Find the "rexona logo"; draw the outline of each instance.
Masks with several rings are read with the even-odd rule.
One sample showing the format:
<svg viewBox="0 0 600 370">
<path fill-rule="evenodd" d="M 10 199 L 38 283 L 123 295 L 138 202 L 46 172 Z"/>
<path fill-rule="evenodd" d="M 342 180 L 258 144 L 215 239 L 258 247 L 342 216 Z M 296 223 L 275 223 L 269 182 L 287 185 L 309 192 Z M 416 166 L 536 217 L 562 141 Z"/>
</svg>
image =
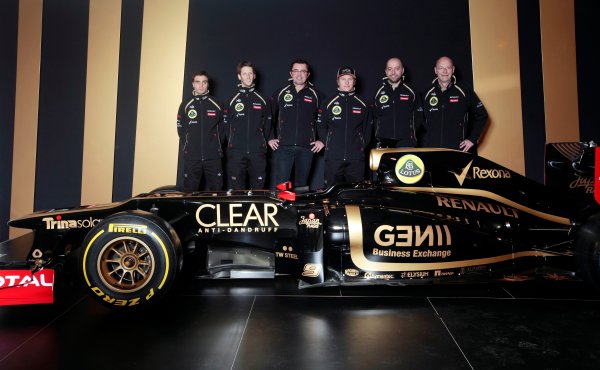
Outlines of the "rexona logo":
<svg viewBox="0 0 600 370">
<path fill-rule="evenodd" d="M 204 204 L 199 207 L 196 212 L 196 220 L 201 227 L 198 231 L 202 233 L 217 232 L 275 232 L 279 226 L 275 216 L 277 215 L 278 209 L 276 205 L 271 203 L 264 203 L 260 204 L 250 203 L 225 203 L 223 204 Z"/>
<path fill-rule="evenodd" d="M 50 217 L 46 217 L 41 220 L 45 223 L 45 227 L 47 230 L 62 229 L 72 229 L 87 228 L 91 228 L 98 224 L 102 219 L 95 219 L 91 217 L 87 219 L 75 220 L 63 220 L 61 215 L 57 215 L 55 218 Z"/>
<path fill-rule="evenodd" d="M 461 174 L 450 171 L 456 178 L 460 186 L 462 186 L 466 178 L 477 179 L 510 179 L 511 175 L 509 171 L 504 169 L 487 169 L 481 168 L 476 166 L 472 167 L 471 176 L 468 176 L 472 165 L 473 161 L 472 159 L 463 170 L 459 173 Z"/>
<path fill-rule="evenodd" d="M 423 176 L 425 167 L 423 161 L 415 155 L 409 154 L 401 157 L 397 162 L 395 167 L 395 171 L 398 178 L 402 183 L 409 184 L 413 184 L 419 181 Z"/>
<path fill-rule="evenodd" d="M 109 224 L 108 231 L 109 232 L 123 233 L 134 234 L 147 234 L 147 227 L 146 225 L 124 224 Z"/>
</svg>

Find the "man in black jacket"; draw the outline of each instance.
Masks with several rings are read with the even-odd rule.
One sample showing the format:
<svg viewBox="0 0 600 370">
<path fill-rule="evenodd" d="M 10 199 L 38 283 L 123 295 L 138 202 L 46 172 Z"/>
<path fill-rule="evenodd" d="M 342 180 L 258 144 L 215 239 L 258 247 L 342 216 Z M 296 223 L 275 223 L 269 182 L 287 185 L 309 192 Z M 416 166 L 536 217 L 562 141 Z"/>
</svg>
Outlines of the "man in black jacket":
<svg viewBox="0 0 600 370">
<path fill-rule="evenodd" d="M 275 123 L 269 138 L 268 144 L 274 152 L 275 168 L 275 177 L 276 185 L 290 180 L 292 167 L 295 167 L 294 186 L 299 187 L 307 185 L 311 167 L 313 154 L 319 152 L 324 146 L 323 142 L 316 138 L 315 127 L 321 96 L 308 81 L 310 71 L 308 62 L 301 59 L 292 61 L 290 69 L 291 82 L 275 92 L 273 96 L 273 118 Z"/>
<path fill-rule="evenodd" d="M 376 139 L 375 146 L 379 148 L 413 147 L 417 145 L 417 131 L 422 123 L 422 111 L 420 106 L 421 102 L 420 98 L 408 84 L 404 83 L 404 67 L 402 62 L 398 57 L 394 57 L 387 60 L 385 71 L 386 76 L 382 85 L 374 97 L 374 109 L 373 113 L 375 121 L 375 135 Z"/>
<path fill-rule="evenodd" d="M 475 145 L 478 141 L 487 119 L 488 114 L 484 106 L 472 88 L 457 85 L 454 73 L 455 68 L 452 60 L 445 56 L 437 60 L 434 71 L 437 76 L 432 86 L 424 95 L 423 107 L 425 120 L 424 126 L 425 132 L 423 146 L 434 147 L 442 147 L 462 150 L 466 152 L 476 150 Z"/>
<path fill-rule="evenodd" d="M 255 89 L 254 81 L 256 76 L 253 64 L 248 61 L 242 61 L 237 65 L 238 78 L 240 82 L 237 93 L 225 103 L 225 123 L 227 139 L 227 174 L 229 182 L 228 187 L 235 190 L 246 189 L 246 173 L 248 176 L 250 189 L 264 189 L 266 173 L 266 157 L 267 145 L 266 140 L 271 130 L 271 109 L 269 101 Z"/>
<path fill-rule="evenodd" d="M 186 191 L 198 191 L 203 177 L 205 185 L 204 190 L 222 190 L 223 179 L 221 159 L 222 153 L 221 145 L 223 136 L 222 123 L 223 115 L 221 106 L 209 94 L 209 76 L 204 70 L 193 75 L 193 96 L 183 101 L 179 108 L 177 118 L 177 127 L 179 138 L 183 141 L 184 163 L 184 187 Z"/>
<path fill-rule="evenodd" d="M 325 150 L 325 186 L 331 186 L 337 183 L 346 182 L 358 182 L 364 179 L 365 168 L 364 164 L 365 148 L 370 140 L 372 128 L 371 114 L 368 106 L 363 99 L 355 93 L 354 88 L 356 81 L 356 77 L 354 69 L 350 67 L 340 67 L 337 76 L 338 93 L 332 98 L 325 101 L 321 107 L 318 122 L 319 137 L 324 138 L 326 143 Z"/>
</svg>

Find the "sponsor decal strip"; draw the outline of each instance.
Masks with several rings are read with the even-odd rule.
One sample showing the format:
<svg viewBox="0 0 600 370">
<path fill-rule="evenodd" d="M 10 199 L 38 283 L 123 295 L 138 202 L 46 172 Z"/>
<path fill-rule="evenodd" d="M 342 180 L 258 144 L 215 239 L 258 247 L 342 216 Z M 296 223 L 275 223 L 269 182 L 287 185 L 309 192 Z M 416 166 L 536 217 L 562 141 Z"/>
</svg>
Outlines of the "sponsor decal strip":
<svg viewBox="0 0 600 370">
<path fill-rule="evenodd" d="M 543 219 L 554 222 L 566 225 L 572 225 L 569 219 L 564 217 L 553 215 L 536 210 L 520 204 L 489 191 L 474 189 L 441 188 L 429 187 L 395 187 L 398 189 L 417 192 L 440 193 L 478 196 L 488 198 L 502 203 L 511 207 L 522 211 Z"/>
<path fill-rule="evenodd" d="M 418 271 L 440 269 L 446 269 L 489 264 L 500 262 L 523 257 L 549 257 L 556 256 L 556 254 L 539 251 L 524 251 L 491 257 L 449 262 L 411 263 L 375 262 L 368 260 L 364 254 L 362 221 L 359 206 L 355 205 L 349 205 L 345 207 L 348 220 L 351 258 L 353 263 L 360 269 L 368 271 Z"/>
</svg>

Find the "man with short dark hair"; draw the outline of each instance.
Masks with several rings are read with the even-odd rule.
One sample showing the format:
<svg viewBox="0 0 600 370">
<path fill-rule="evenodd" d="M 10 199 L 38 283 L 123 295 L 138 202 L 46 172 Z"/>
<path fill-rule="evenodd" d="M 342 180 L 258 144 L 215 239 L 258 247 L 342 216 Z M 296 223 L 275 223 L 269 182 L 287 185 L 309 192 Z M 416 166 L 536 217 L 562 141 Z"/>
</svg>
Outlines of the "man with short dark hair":
<svg viewBox="0 0 600 370">
<path fill-rule="evenodd" d="M 266 156 L 267 146 L 266 139 L 271 130 L 271 110 L 269 101 L 256 90 L 254 82 L 256 77 L 255 69 L 252 63 L 248 61 L 241 61 L 237 67 L 237 75 L 240 82 L 237 93 L 225 103 L 225 130 L 227 137 L 227 165 L 228 187 L 235 190 L 246 189 L 246 177 L 247 175 L 250 189 L 261 189 L 265 187 L 266 167 Z"/>
<path fill-rule="evenodd" d="M 346 182 L 358 182 L 364 180 L 365 168 L 364 160 L 365 154 L 365 148 L 370 141 L 372 128 L 371 114 L 368 106 L 363 99 L 355 93 L 356 75 L 354 68 L 350 67 L 342 67 L 338 69 L 337 76 L 338 93 L 333 98 L 325 100 L 320 110 L 318 122 L 319 137 L 324 138 L 326 143 L 325 152 L 325 186 L 331 186 L 337 183 Z"/>
<path fill-rule="evenodd" d="M 192 97 L 183 101 L 179 108 L 177 118 L 177 128 L 179 137 L 184 143 L 183 147 L 184 159 L 184 187 L 186 191 L 198 191 L 204 178 L 205 190 L 221 190 L 223 181 L 221 160 L 222 156 L 222 150 L 221 146 L 223 137 L 222 124 L 223 115 L 221 106 L 209 94 L 209 76 L 204 70 L 194 74 L 192 78 L 193 88 Z"/>
<path fill-rule="evenodd" d="M 310 68 L 308 62 L 298 58 L 291 63 L 290 72 L 291 79 L 289 83 L 275 92 L 273 96 L 273 116 L 275 124 L 269 138 L 268 144 L 274 152 L 275 160 L 275 178 L 276 184 L 290 181 L 292 168 L 295 168 L 294 183 L 295 187 L 307 186 L 314 152 L 318 153 L 324 146 L 323 142 L 317 139 L 315 125 L 321 98 L 320 93 L 307 81 L 310 74 Z"/>
</svg>

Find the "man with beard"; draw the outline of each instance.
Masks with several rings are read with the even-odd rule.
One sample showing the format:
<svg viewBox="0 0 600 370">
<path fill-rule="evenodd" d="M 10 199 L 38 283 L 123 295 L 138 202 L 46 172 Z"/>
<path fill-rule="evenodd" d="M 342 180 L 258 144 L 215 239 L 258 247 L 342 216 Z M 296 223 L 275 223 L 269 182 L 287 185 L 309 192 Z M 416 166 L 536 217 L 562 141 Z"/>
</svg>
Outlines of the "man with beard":
<svg viewBox="0 0 600 370">
<path fill-rule="evenodd" d="M 374 99 L 375 138 L 376 138 L 375 144 L 376 148 L 386 148 L 413 147 L 417 145 L 417 131 L 422 123 L 422 111 L 420 107 L 421 102 L 419 97 L 411 87 L 404 82 L 404 67 L 401 60 L 394 56 L 387 61 L 385 71 L 386 76 L 382 85 L 377 92 Z"/>
</svg>

